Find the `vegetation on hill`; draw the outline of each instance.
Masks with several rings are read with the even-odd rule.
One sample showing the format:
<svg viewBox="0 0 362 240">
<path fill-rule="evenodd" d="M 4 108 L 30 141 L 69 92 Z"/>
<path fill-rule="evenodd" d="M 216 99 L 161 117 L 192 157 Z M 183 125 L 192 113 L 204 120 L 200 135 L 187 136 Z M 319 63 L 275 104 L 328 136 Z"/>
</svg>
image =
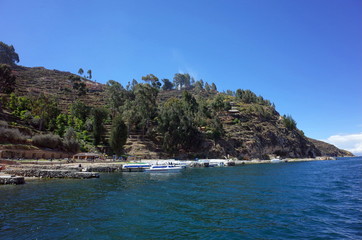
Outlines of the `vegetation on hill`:
<svg viewBox="0 0 362 240">
<path fill-rule="evenodd" d="M 1 41 L 0 42 L 0 63 L 4 64 L 13 65 L 19 62 L 19 57 L 17 53 L 16 54 L 15 49 L 12 44 L 10 46 Z"/>
<path fill-rule="evenodd" d="M 71 152 L 100 150 L 112 154 L 120 155 L 134 152 L 127 137 L 137 136 L 140 141 L 149 142 L 145 148 L 156 150 L 158 157 L 181 157 L 185 158 L 202 157 L 219 157 L 229 156 L 245 159 L 256 157 L 267 158 L 271 155 L 277 155 L 285 157 L 313 157 L 321 155 L 321 151 L 297 128 L 296 121 L 290 116 L 280 116 L 271 102 L 249 90 L 239 89 L 235 91 L 218 92 L 215 84 L 193 79 L 189 74 L 176 73 L 172 81 L 168 79 L 161 79 L 152 74 L 141 77 L 143 84 L 134 79 L 124 87 L 117 81 L 109 80 L 105 85 L 91 81 L 93 71 L 87 70 L 88 76 L 83 76 L 84 70 L 79 68 L 79 75 L 41 68 L 29 68 L 13 65 L 18 58 L 13 47 L 7 48 L 12 60 L 11 65 L 0 65 L 0 78 L 2 95 L 0 109 L 8 125 L 1 127 L 1 143 L 14 143 L 31 144 L 38 147 L 61 150 Z M 20 124 L 27 131 L 25 135 L 15 130 Z M 9 57 L 1 57 L 5 60 L 9 62 Z M 142 148 L 140 154 L 148 149 Z"/>
</svg>

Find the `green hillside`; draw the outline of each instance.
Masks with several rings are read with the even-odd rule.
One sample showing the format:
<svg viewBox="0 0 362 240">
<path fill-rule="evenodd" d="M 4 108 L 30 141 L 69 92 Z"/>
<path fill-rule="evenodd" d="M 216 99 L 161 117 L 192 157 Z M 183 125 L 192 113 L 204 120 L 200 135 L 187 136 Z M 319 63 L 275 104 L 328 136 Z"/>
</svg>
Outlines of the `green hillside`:
<svg viewBox="0 0 362 240">
<path fill-rule="evenodd" d="M 142 77 L 142 84 L 134 80 L 126 86 L 112 80 L 103 85 L 86 77 L 75 75 L 71 73 L 37 67 L 31 68 L 13 65 L 9 67 L 12 75 L 16 77 L 12 93 L 3 91 L 1 95 L 0 124 L 0 149 L 33 149 L 72 153 L 82 151 L 98 151 L 110 154 L 135 155 L 142 158 L 218 158 L 231 157 L 241 159 L 259 158 L 264 159 L 277 156 L 298 158 L 305 157 L 352 155 L 349 153 L 306 137 L 302 131 L 298 129 L 296 121 L 290 116 L 281 116 L 276 110 L 274 104 L 249 90 L 229 90 L 225 93 L 217 92 L 217 85 L 195 80 L 187 74 L 175 74 L 172 81 L 166 79 L 160 80 L 152 74 Z M 19 153 L 11 156 L 27 157 L 23 154 Z"/>
</svg>

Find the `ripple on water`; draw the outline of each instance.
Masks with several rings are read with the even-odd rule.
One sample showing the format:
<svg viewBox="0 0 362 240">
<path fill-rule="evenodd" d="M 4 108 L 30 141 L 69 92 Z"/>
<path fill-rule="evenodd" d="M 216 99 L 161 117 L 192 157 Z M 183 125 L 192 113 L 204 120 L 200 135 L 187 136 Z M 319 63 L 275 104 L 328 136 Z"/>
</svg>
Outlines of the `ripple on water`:
<svg viewBox="0 0 362 240">
<path fill-rule="evenodd" d="M 59 180 L 35 181 L 22 186 L 0 187 L 0 201 L 5 204 L 0 205 L 0 239 L 180 239 L 361 239 L 362 199 L 361 160 L 331 161 L 279 164 L 248 165 L 228 168 L 188 169 L 178 174 L 120 173 L 102 174 L 100 179 L 88 180 Z"/>
</svg>

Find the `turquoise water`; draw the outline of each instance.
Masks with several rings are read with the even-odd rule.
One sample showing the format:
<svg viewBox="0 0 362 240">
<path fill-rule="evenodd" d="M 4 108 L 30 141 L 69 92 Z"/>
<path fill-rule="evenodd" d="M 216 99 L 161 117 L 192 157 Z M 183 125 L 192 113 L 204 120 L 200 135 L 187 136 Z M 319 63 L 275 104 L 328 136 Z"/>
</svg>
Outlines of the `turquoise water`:
<svg viewBox="0 0 362 240">
<path fill-rule="evenodd" d="M 141 173 L 119 173 L 101 174 L 101 179 L 77 180 L 36 180 L 20 186 L 0 186 L 0 239 L 362 239 L 362 158 L 345 160 L 271 164 L 248 165 L 224 168 L 187 169 L 180 173 L 165 174 Z"/>
</svg>

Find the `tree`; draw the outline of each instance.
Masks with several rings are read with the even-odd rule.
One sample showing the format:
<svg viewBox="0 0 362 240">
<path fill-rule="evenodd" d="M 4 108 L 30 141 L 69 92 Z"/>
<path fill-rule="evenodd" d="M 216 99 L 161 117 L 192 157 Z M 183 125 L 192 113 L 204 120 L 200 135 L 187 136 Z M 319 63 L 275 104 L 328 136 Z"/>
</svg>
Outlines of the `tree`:
<svg viewBox="0 0 362 240">
<path fill-rule="evenodd" d="M 12 74 L 11 68 L 8 65 L 4 64 L 0 64 L 0 93 L 4 93 L 8 94 L 13 92 L 15 89 L 15 84 L 16 76 Z"/>
<path fill-rule="evenodd" d="M 283 121 L 284 125 L 287 129 L 291 131 L 296 129 L 297 127 L 296 128 L 297 124 L 296 121 L 293 119 L 291 115 L 286 116 L 285 114 L 283 117 Z"/>
<path fill-rule="evenodd" d="M 154 88 L 147 84 L 139 84 L 135 86 L 134 95 L 135 93 L 135 98 L 134 103 L 136 115 L 134 116 L 137 120 L 138 118 L 137 124 L 142 130 L 143 128 L 143 134 L 145 134 L 145 131 L 148 130 L 149 125 L 150 121 L 154 119 L 157 115 L 157 106 L 156 102 L 158 93 L 158 89 Z"/>
<path fill-rule="evenodd" d="M 210 126 L 209 134 L 211 138 L 215 140 L 215 141 L 220 139 L 224 134 L 225 133 L 223 127 L 222 123 L 219 118 L 215 117 L 213 118 L 212 118 L 209 124 Z"/>
<path fill-rule="evenodd" d="M 189 88 L 191 85 L 191 78 L 189 74 L 187 72 L 186 74 L 176 73 L 173 79 L 175 87 L 180 90 L 183 88 Z"/>
<path fill-rule="evenodd" d="M 2 63 L 10 65 L 14 65 L 19 62 L 19 57 L 14 48 L 13 45 L 8 45 L 3 42 L 0 41 L 0 63 Z"/>
<path fill-rule="evenodd" d="M 240 98 L 243 102 L 248 103 L 256 103 L 258 100 L 258 98 L 256 94 L 250 90 L 245 90 L 237 89 L 236 94 L 235 94 L 237 98 Z"/>
<path fill-rule="evenodd" d="M 90 107 L 86 105 L 82 102 L 78 100 L 76 100 L 70 107 L 70 111 L 72 115 L 80 119 L 84 122 L 85 122 L 87 118 L 90 113 L 91 108 Z"/>
<path fill-rule="evenodd" d="M 51 125 L 60 113 L 60 109 L 59 109 L 57 100 L 55 98 L 46 96 L 42 94 L 31 100 L 31 113 L 34 117 L 38 117 L 39 119 L 39 130 L 43 130 L 47 128 L 52 129 L 54 126 Z"/>
<path fill-rule="evenodd" d="M 214 99 L 211 104 L 212 107 L 216 112 L 221 111 L 226 111 L 231 109 L 230 102 L 228 101 L 226 101 L 225 96 L 224 94 L 218 94 Z"/>
<path fill-rule="evenodd" d="M 123 120 L 121 115 L 119 115 L 115 117 L 112 124 L 111 136 L 110 137 L 110 142 L 109 142 L 111 147 L 115 153 L 117 155 L 121 155 L 123 152 L 123 146 L 126 144 L 128 132 L 127 134 L 127 128 Z"/>
<path fill-rule="evenodd" d="M 78 71 L 79 76 L 80 75 L 83 75 L 84 71 L 81 67 Z"/>
<path fill-rule="evenodd" d="M 205 90 L 208 92 L 210 92 L 210 86 L 206 81 L 205 86 Z"/>
<path fill-rule="evenodd" d="M 198 109 L 198 104 L 196 100 L 193 96 L 193 95 L 188 92 L 189 91 L 184 91 L 182 96 L 183 104 L 184 106 L 186 111 L 193 116 L 197 113 Z"/>
<path fill-rule="evenodd" d="M 75 75 L 71 75 L 69 78 L 73 84 L 73 89 L 77 90 L 78 94 L 78 96 L 86 95 L 87 90 L 86 85 L 81 79 L 80 76 Z"/>
<path fill-rule="evenodd" d="M 92 79 L 92 70 L 89 69 L 87 72 L 89 80 L 90 79 Z"/>
<path fill-rule="evenodd" d="M 204 86 L 203 80 L 198 80 L 200 81 L 196 81 L 194 85 L 195 86 L 195 90 L 199 91 L 203 90 Z"/>
<path fill-rule="evenodd" d="M 215 83 L 212 83 L 210 88 L 211 88 L 212 91 L 217 91 L 217 88 Z"/>
<path fill-rule="evenodd" d="M 163 83 L 164 83 L 162 87 L 162 90 L 166 91 L 168 90 L 172 90 L 174 86 L 172 82 L 168 79 L 162 79 Z"/>
<path fill-rule="evenodd" d="M 94 145 L 99 145 L 102 139 L 102 135 L 105 133 L 105 129 L 103 125 L 108 116 L 108 113 L 106 109 L 98 107 L 93 109 L 92 113 L 93 127 L 93 131 Z"/>
<path fill-rule="evenodd" d="M 124 103 L 126 96 L 126 91 L 122 85 L 116 81 L 112 80 L 109 80 L 106 84 L 106 89 L 107 103 L 111 110 L 111 115 L 114 116 L 115 116 L 117 111 L 118 111 L 119 107 L 121 107 Z"/>
<path fill-rule="evenodd" d="M 142 80 L 148 83 L 150 83 L 151 86 L 156 88 L 159 89 L 161 85 L 161 83 L 160 83 L 158 78 L 154 75 L 153 74 L 149 74 L 147 75 L 142 77 Z"/>
<path fill-rule="evenodd" d="M 61 113 L 56 117 L 55 122 L 55 131 L 57 134 L 58 135 L 62 137 L 64 134 L 67 126 L 68 120 L 68 116 L 65 114 Z"/>
<path fill-rule="evenodd" d="M 158 119 L 158 123 L 159 131 L 163 137 L 163 146 L 166 151 L 173 153 L 180 149 L 188 150 L 199 145 L 200 141 L 200 135 L 197 128 L 194 123 L 193 117 L 190 112 L 185 109 L 185 104 L 182 100 L 175 98 L 170 98 L 162 107 Z"/>
<path fill-rule="evenodd" d="M 66 131 L 64 135 L 63 146 L 64 147 L 66 151 L 72 152 L 74 153 L 79 151 L 80 147 L 80 145 L 78 141 L 77 140 L 77 136 L 75 130 L 71 127 L 69 127 Z"/>
<path fill-rule="evenodd" d="M 138 84 L 137 80 L 135 79 L 133 79 L 131 83 L 131 89 L 129 90 L 133 91 L 135 86 Z"/>
</svg>

